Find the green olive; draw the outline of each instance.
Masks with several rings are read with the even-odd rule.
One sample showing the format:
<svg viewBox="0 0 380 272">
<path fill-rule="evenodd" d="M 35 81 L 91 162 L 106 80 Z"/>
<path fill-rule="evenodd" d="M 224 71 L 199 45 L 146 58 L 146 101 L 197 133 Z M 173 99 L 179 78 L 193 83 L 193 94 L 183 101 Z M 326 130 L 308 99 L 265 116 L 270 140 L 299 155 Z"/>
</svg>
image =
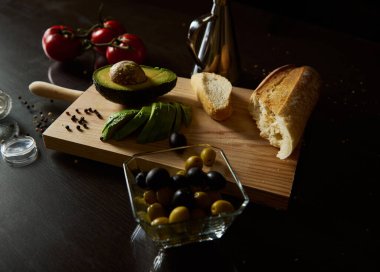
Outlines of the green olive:
<svg viewBox="0 0 380 272">
<path fill-rule="evenodd" d="M 197 167 L 201 169 L 202 169 L 203 165 L 203 160 L 198 156 L 191 156 L 186 160 L 185 165 L 185 169 L 186 171 L 191 168 L 193 167 Z"/>
<path fill-rule="evenodd" d="M 211 206 L 211 214 L 214 215 L 218 215 L 222 213 L 229 213 L 234 211 L 234 207 L 233 206 L 229 201 L 225 200 L 216 200 Z"/>
<path fill-rule="evenodd" d="M 144 192 L 143 197 L 146 203 L 149 204 L 149 205 L 154 203 L 157 202 L 156 194 L 155 191 L 151 190 L 149 190 Z"/>
<path fill-rule="evenodd" d="M 165 211 L 161 203 L 155 202 L 157 203 L 154 203 L 149 206 L 148 205 L 147 212 L 149 217 L 151 221 L 159 217 L 164 217 L 165 215 Z"/>
<path fill-rule="evenodd" d="M 190 219 L 190 213 L 188 208 L 184 206 L 178 206 L 172 210 L 169 216 L 169 223 L 173 223 L 186 221 Z"/>
<path fill-rule="evenodd" d="M 178 175 L 184 175 L 182 176 L 186 175 L 186 174 L 185 170 L 180 170 L 175 174 Z"/>
<path fill-rule="evenodd" d="M 147 206 L 147 204 L 143 197 L 139 196 L 136 196 L 134 199 L 134 204 L 137 210 L 146 210 Z"/>
<path fill-rule="evenodd" d="M 168 224 L 169 222 L 169 221 L 168 217 L 159 217 L 155 219 L 151 222 L 152 227 L 153 226 L 161 225 L 165 224 Z"/>
<path fill-rule="evenodd" d="M 151 223 L 151 221 L 147 213 L 148 212 L 143 211 L 139 211 L 136 213 L 138 218 L 143 221 L 148 222 L 146 223 Z"/>
<path fill-rule="evenodd" d="M 159 203 L 160 203 L 164 206 L 168 206 L 171 202 L 174 192 L 174 190 L 170 187 L 165 187 L 158 189 L 156 192 L 156 198 Z"/>
<path fill-rule="evenodd" d="M 211 204 L 211 201 L 207 193 L 202 191 L 199 191 L 194 193 L 194 200 L 196 207 L 203 209 L 204 209 L 208 210 Z"/>
<path fill-rule="evenodd" d="M 216 156 L 216 154 L 215 150 L 210 147 L 205 147 L 201 152 L 200 156 L 203 161 L 204 165 L 208 166 L 212 166 L 214 164 Z"/>
</svg>

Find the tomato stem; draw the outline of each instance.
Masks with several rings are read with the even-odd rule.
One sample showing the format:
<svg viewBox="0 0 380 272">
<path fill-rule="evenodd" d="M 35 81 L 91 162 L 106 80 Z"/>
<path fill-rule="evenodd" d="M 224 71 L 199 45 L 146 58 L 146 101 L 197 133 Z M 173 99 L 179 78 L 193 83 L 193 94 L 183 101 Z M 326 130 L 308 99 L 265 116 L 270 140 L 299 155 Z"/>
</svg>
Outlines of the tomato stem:
<svg viewBox="0 0 380 272">
<path fill-rule="evenodd" d="M 102 47 L 111 46 L 117 48 L 128 50 L 134 49 L 133 48 L 133 47 L 129 45 L 125 46 L 122 46 L 118 44 L 123 41 L 119 40 L 121 39 L 115 38 L 110 41 L 111 42 L 103 43 L 94 43 L 89 40 L 88 41 L 91 45 L 91 47 Z"/>
<path fill-rule="evenodd" d="M 82 29 L 78 28 L 76 33 L 75 36 L 79 38 L 86 38 L 91 34 L 93 30 L 97 28 L 102 26 L 103 25 L 98 23 L 96 24 L 95 24 L 88 29 Z M 82 32 L 84 33 L 81 33 Z"/>
</svg>

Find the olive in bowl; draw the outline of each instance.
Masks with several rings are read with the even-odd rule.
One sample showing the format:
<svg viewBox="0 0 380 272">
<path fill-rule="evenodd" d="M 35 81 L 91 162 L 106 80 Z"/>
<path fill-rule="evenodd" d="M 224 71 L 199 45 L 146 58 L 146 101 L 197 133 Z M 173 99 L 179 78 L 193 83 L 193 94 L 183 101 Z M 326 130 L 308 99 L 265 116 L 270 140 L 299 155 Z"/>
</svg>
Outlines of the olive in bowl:
<svg viewBox="0 0 380 272">
<path fill-rule="evenodd" d="M 150 239 L 160 248 L 168 248 L 196 242 L 208 241 L 221 238 L 237 216 L 243 212 L 249 201 L 248 197 L 239 179 L 234 172 L 224 152 L 219 148 L 204 144 L 181 147 L 136 154 L 126 161 L 123 165 L 130 202 L 133 214 L 136 221 Z M 215 152 L 214 156 L 200 167 L 194 166 L 190 168 L 186 167 L 186 161 L 193 156 L 201 157 L 201 153 L 205 148 L 212 149 L 211 154 Z M 146 173 L 145 182 L 136 182 L 139 172 Z M 152 181 L 149 172 L 153 177 Z"/>
</svg>

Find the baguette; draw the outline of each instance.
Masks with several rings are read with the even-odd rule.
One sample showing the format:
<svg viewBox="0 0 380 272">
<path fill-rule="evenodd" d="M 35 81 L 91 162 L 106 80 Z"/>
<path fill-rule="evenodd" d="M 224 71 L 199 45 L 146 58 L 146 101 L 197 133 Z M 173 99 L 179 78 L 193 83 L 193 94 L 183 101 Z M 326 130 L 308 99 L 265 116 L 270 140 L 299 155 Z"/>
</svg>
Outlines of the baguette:
<svg viewBox="0 0 380 272">
<path fill-rule="evenodd" d="M 291 65 L 286 65 L 275 70 L 266 77 L 253 92 L 250 98 L 248 109 L 256 123 L 260 131 L 260 136 L 269 140 L 270 144 L 280 149 L 277 155 L 278 158 L 284 159 L 290 156 L 298 144 L 301 138 L 310 115 L 317 102 L 319 96 L 320 82 L 320 77 L 317 71 L 309 66 L 296 67 Z"/>
<path fill-rule="evenodd" d="M 231 98 L 232 86 L 229 80 L 222 76 L 214 73 L 203 72 L 192 75 L 191 79 L 191 83 L 192 89 L 196 92 L 198 100 L 201 102 L 203 108 L 208 115 L 212 118 L 218 121 L 224 120 L 230 117 L 232 113 Z"/>
</svg>

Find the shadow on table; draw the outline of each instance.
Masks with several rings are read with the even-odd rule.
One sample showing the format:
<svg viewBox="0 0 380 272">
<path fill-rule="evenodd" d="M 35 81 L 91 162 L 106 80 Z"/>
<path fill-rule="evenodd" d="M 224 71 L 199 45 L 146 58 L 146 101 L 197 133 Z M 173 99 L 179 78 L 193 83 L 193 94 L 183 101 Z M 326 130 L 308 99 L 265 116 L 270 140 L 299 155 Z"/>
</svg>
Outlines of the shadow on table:
<svg viewBox="0 0 380 272">
<path fill-rule="evenodd" d="M 132 251 L 138 267 L 136 267 L 138 271 L 149 271 L 153 272 L 164 271 L 182 271 L 180 272 L 195 271 L 199 272 L 204 271 L 211 271 L 226 272 L 237 271 L 237 270 L 231 259 L 223 248 L 222 244 L 219 240 L 207 242 L 197 243 L 166 249 L 158 249 L 140 226 L 137 226 L 131 237 L 131 241 Z"/>
</svg>

